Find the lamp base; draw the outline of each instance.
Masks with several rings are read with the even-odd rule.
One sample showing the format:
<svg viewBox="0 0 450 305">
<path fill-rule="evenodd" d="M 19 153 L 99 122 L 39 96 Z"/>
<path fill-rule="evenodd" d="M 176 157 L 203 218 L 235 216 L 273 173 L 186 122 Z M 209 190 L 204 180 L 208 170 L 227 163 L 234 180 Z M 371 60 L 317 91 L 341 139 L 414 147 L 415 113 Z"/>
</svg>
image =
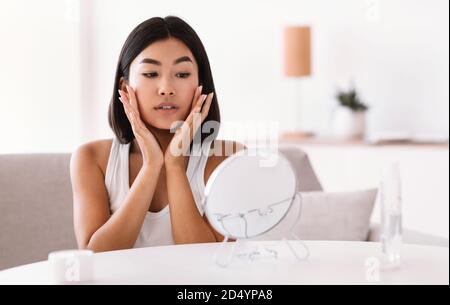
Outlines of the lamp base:
<svg viewBox="0 0 450 305">
<path fill-rule="evenodd" d="M 283 139 L 309 139 L 315 137 L 315 133 L 313 131 L 303 130 L 302 131 L 298 131 L 288 132 L 283 133 L 281 137 Z"/>
</svg>

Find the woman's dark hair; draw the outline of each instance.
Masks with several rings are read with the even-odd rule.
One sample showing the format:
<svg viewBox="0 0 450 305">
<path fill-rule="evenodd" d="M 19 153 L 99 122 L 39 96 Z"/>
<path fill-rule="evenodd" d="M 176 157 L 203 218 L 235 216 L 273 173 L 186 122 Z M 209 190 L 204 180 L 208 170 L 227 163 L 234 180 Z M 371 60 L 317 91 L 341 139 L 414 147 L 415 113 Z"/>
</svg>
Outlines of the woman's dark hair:
<svg viewBox="0 0 450 305">
<path fill-rule="evenodd" d="M 164 18 L 158 17 L 154 17 L 143 22 L 136 27 L 129 35 L 124 44 L 120 53 L 115 76 L 113 93 L 108 112 L 108 118 L 109 124 L 120 143 L 125 144 L 129 143 L 135 138 L 132 129 L 119 98 L 118 89 L 120 89 L 120 81 L 122 77 L 128 82 L 130 66 L 133 60 L 147 47 L 154 42 L 172 37 L 182 41 L 191 51 L 198 65 L 198 72 L 199 82 L 203 87 L 203 92 L 214 92 L 212 103 L 208 115 L 203 123 L 210 121 L 216 121 L 220 123 L 220 113 L 212 75 L 210 66 L 206 51 L 200 39 L 196 33 L 186 22 L 179 18 L 174 16 L 168 16 Z M 204 139 L 213 133 L 217 136 L 218 130 L 208 133 L 201 133 L 201 143 L 203 143 Z M 203 125 L 202 123 L 198 132 L 201 132 Z"/>
</svg>

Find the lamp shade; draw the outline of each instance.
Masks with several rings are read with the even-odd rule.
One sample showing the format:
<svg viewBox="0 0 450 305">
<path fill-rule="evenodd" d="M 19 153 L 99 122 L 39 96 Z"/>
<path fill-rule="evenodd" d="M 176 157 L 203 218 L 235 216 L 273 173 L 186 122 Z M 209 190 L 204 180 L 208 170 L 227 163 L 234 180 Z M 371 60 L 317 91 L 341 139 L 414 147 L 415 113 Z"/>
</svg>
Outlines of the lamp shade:
<svg viewBox="0 0 450 305">
<path fill-rule="evenodd" d="M 289 26 L 284 29 L 284 75 L 290 77 L 299 77 L 311 75 L 311 30 L 309 26 Z"/>
</svg>

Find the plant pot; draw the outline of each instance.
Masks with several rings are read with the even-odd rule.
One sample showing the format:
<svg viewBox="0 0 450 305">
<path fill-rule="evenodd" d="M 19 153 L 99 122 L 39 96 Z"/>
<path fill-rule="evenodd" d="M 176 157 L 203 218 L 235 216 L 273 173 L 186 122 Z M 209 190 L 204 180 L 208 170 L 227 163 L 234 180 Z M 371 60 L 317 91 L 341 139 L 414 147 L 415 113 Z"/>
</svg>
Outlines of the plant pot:
<svg viewBox="0 0 450 305">
<path fill-rule="evenodd" d="M 366 125 L 366 111 L 354 111 L 350 108 L 341 106 L 337 106 L 333 112 L 331 120 L 331 135 L 336 138 L 349 140 L 352 139 L 361 139 L 364 137 Z"/>
</svg>

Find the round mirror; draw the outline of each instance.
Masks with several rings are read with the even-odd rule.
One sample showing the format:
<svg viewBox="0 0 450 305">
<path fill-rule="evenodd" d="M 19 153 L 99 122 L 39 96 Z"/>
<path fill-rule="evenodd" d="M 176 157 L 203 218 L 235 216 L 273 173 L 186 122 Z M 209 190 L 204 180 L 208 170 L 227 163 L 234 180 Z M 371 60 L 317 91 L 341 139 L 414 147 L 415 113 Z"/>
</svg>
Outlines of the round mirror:
<svg viewBox="0 0 450 305">
<path fill-rule="evenodd" d="M 207 183 L 205 191 L 205 212 L 210 223 L 216 231 L 227 237 L 238 239 L 255 237 L 272 229 L 286 216 L 292 205 L 297 193 L 296 175 L 289 161 L 277 151 L 263 150 L 259 148 L 251 150 L 245 149 L 231 156 L 221 163 L 212 174 Z"/>
</svg>

